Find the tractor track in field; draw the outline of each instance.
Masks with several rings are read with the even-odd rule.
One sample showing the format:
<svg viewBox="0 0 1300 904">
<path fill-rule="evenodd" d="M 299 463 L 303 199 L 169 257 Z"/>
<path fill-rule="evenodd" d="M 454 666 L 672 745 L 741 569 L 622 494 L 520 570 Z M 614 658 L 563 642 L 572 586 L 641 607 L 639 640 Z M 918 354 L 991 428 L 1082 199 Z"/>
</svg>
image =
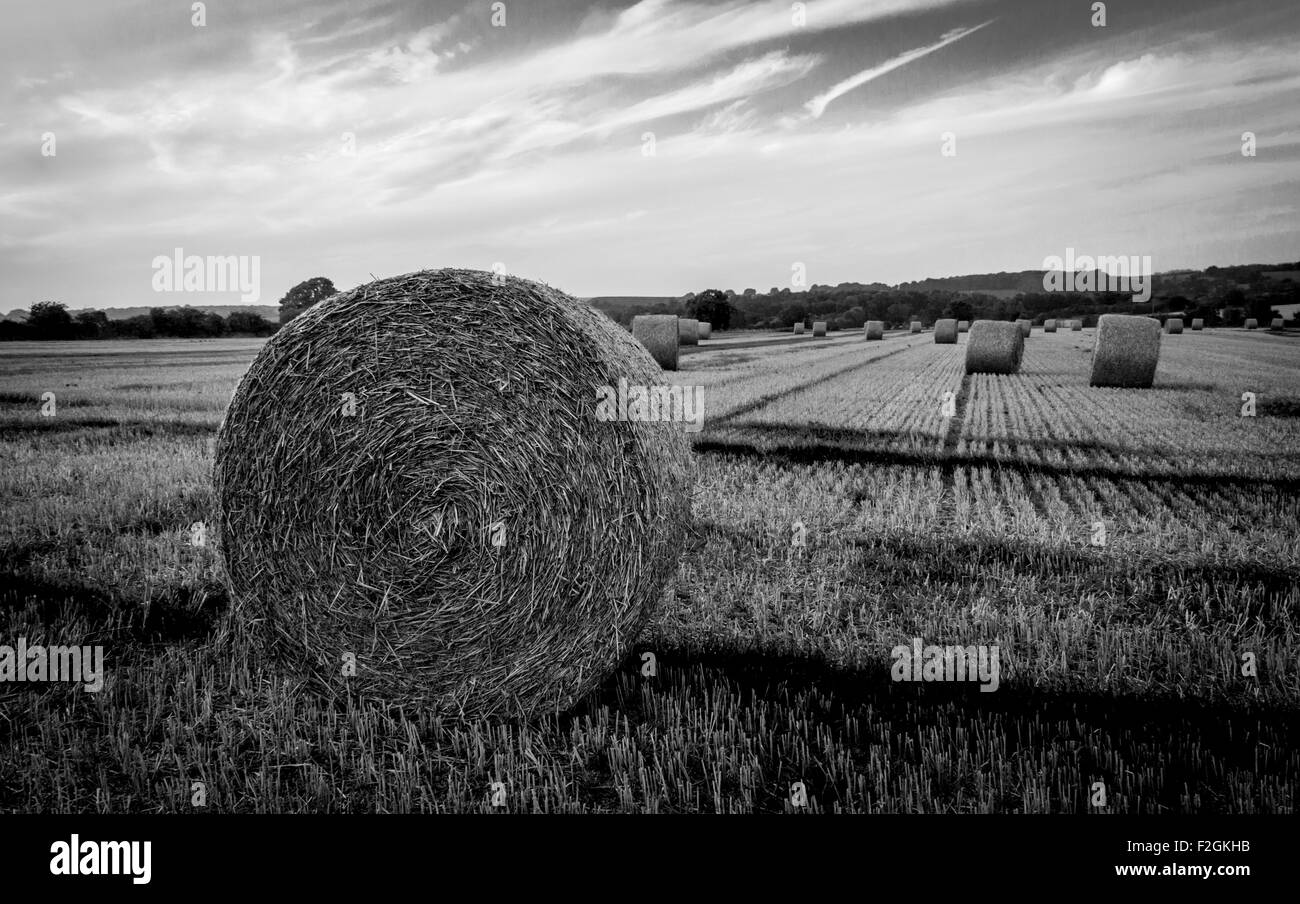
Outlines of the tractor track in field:
<svg viewBox="0 0 1300 904">
<path fill-rule="evenodd" d="M 796 465 L 839 463 L 869 466 L 888 465 L 949 470 L 961 467 L 1011 471 L 1023 476 L 1042 475 L 1054 477 L 1095 478 L 1138 484 L 1157 491 L 1170 487 L 1201 490 L 1250 489 L 1300 495 L 1300 477 L 1254 475 L 1218 472 L 1186 474 L 1174 472 L 1144 473 L 1101 466 L 1086 466 L 1006 459 L 987 454 L 958 454 L 946 459 L 937 453 L 909 452 L 886 449 L 856 447 L 823 442 L 806 443 L 806 431 L 790 430 L 787 437 L 790 444 L 707 439 L 697 441 L 693 448 L 697 454 L 751 458 Z M 877 439 L 877 434 L 846 429 L 840 432 L 845 442 Z M 781 431 L 767 430 L 768 435 Z"/>
<path fill-rule="evenodd" d="M 956 460 L 958 447 L 965 421 L 966 413 L 971 390 L 971 375 L 967 373 L 963 375 L 960 387 L 955 399 L 954 413 L 948 422 L 942 445 L 942 456 L 945 461 Z M 955 483 L 956 465 L 943 467 L 941 473 L 943 491 L 940 507 L 949 522 L 955 521 L 957 512 Z"/>
<path fill-rule="evenodd" d="M 908 344 L 867 360 L 854 363 L 805 383 L 767 395 L 748 403 L 721 417 L 709 425 L 710 430 L 728 426 L 736 419 L 761 408 L 771 403 L 825 383 L 849 373 L 868 367 L 916 346 Z"/>
</svg>

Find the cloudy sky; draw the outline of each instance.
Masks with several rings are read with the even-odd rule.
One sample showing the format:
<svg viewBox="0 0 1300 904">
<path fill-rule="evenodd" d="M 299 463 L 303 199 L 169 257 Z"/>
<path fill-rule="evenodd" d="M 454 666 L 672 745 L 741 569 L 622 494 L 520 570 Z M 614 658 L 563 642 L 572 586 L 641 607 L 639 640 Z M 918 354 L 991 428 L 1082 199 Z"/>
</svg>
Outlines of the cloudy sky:
<svg viewBox="0 0 1300 904">
<path fill-rule="evenodd" d="M 505 269 L 583 296 L 790 285 L 793 265 L 803 263 L 809 282 L 884 281 L 1039 267 L 1052 254 L 1151 255 L 1155 269 L 1300 259 L 1300 19 L 1291 0 L 1178 0 L 1106 3 L 1106 27 L 1095 27 L 1092 0 L 814 0 L 805 4 L 749 0 L 509 0 L 505 3 L 208 0 L 202 28 L 182 0 L 0 0 L 0 312 L 52 297 L 74 307 L 239 302 L 238 294 L 157 294 L 150 289 L 156 255 L 258 255 L 262 303 L 273 304 L 293 283 L 322 274 L 344 289 L 369 279 L 440 266 Z M 1256 157 L 1242 156 L 1242 132 L 1256 134 Z"/>
</svg>

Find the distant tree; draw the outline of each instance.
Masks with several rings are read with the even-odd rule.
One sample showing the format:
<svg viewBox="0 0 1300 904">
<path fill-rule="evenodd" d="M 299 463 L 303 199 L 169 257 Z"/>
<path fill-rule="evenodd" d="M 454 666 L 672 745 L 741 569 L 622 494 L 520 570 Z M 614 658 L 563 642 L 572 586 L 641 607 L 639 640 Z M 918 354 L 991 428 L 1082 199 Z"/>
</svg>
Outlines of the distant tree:
<svg viewBox="0 0 1300 904">
<path fill-rule="evenodd" d="M 42 301 L 32 305 L 27 325 L 31 331 L 33 338 L 45 340 L 56 340 L 75 338 L 75 330 L 72 318 L 63 303 L 55 301 Z"/>
<path fill-rule="evenodd" d="M 1248 317 L 1257 319 L 1261 324 L 1265 324 L 1273 319 L 1275 315 L 1270 300 L 1256 295 L 1249 298 L 1246 304 L 1247 314 Z"/>
<path fill-rule="evenodd" d="M 307 309 L 322 300 L 337 292 L 332 281 L 324 277 L 316 277 L 297 284 L 279 301 L 279 320 L 281 324 L 287 323 Z"/>
<path fill-rule="evenodd" d="M 806 314 L 806 307 L 801 302 L 782 306 L 777 316 L 778 322 L 781 327 L 788 329 L 797 323 L 801 323 L 805 322 Z"/>
<path fill-rule="evenodd" d="M 853 329 L 862 328 L 866 319 L 865 310 L 860 307 L 854 307 L 839 315 L 832 323 L 836 329 Z"/>
<path fill-rule="evenodd" d="M 109 322 L 107 316 L 103 311 L 92 310 L 79 312 L 75 317 L 77 335 L 81 338 L 96 339 L 107 335 L 109 330 Z"/>
<path fill-rule="evenodd" d="M 254 313 L 245 311 L 234 311 L 226 318 L 226 332 L 232 334 L 250 334 L 256 336 L 265 336 L 273 334 L 277 330 L 277 325 Z"/>
<path fill-rule="evenodd" d="M 1247 300 L 1244 292 L 1240 289 L 1235 287 L 1230 289 L 1222 296 L 1220 304 L 1224 307 L 1240 307 L 1244 309 L 1247 305 Z"/>
<path fill-rule="evenodd" d="M 714 329 L 725 330 L 730 328 L 734 307 L 728 296 L 716 289 L 710 289 L 699 293 L 687 303 L 686 308 L 688 316 L 711 324 Z"/>
<path fill-rule="evenodd" d="M 894 302 L 887 307 L 886 314 L 886 319 L 892 324 L 907 323 L 911 318 L 911 308 L 907 304 L 900 302 Z"/>
<path fill-rule="evenodd" d="M 963 299 L 957 299 L 948 303 L 943 310 L 943 318 L 970 321 L 974 321 L 974 309 L 971 303 Z"/>
<path fill-rule="evenodd" d="M 111 322 L 112 331 L 113 335 L 140 338 L 153 338 L 156 334 L 153 318 L 149 315 L 137 315 L 123 320 Z"/>
<path fill-rule="evenodd" d="M 24 323 L 6 319 L 7 320 L 0 320 L 0 341 L 22 340 L 31 338 L 30 328 Z"/>
<path fill-rule="evenodd" d="M 225 318 L 214 312 L 205 312 L 202 317 L 200 324 L 200 335 L 212 337 L 218 337 L 225 334 L 227 328 Z"/>
</svg>

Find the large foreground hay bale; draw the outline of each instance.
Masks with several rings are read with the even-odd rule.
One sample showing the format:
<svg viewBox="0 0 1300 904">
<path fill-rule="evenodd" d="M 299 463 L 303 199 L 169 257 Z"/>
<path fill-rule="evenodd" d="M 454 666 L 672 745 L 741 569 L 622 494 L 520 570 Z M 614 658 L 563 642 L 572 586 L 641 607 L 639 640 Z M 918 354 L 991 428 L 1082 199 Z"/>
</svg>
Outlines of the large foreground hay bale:
<svg viewBox="0 0 1300 904">
<path fill-rule="evenodd" d="M 711 323 L 703 321 L 698 321 L 698 337 L 700 340 L 711 339 Z"/>
<path fill-rule="evenodd" d="M 879 340 L 883 339 L 884 325 L 882 321 L 867 321 L 864 328 L 864 341 L 869 340 Z"/>
<path fill-rule="evenodd" d="M 1191 321 L 1191 329 L 1194 331 L 1199 331 L 1203 330 L 1204 326 L 1204 320 L 1201 318 L 1196 318 Z"/>
<path fill-rule="evenodd" d="M 1168 334 L 1181 334 L 1185 330 L 1182 318 L 1170 318 L 1166 320 L 1164 327 L 1164 332 Z"/>
<path fill-rule="evenodd" d="M 1055 333 L 1057 330 L 1057 321 L 1054 319 L 1049 319 L 1044 321 L 1044 333 Z"/>
<path fill-rule="evenodd" d="M 1250 318 L 1245 321 L 1245 328 L 1251 330 L 1258 328 L 1258 323 L 1257 319 Z"/>
<path fill-rule="evenodd" d="M 427 706 L 453 715 L 528 715 L 568 708 L 603 681 L 623 659 L 672 575 L 689 516 L 693 468 L 688 439 L 680 424 L 608 419 L 600 387 L 658 385 L 662 372 L 641 344 L 594 309 L 554 289 L 521 279 L 474 271 L 438 270 L 371 282 L 324 300 L 286 325 L 266 343 L 240 382 L 218 433 L 214 470 L 222 547 L 238 619 L 260 643 L 314 683 L 393 703 Z M 353 417 L 339 403 L 349 392 L 356 398 Z M 355 657 L 355 677 L 341 677 L 348 656 Z"/>
<path fill-rule="evenodd" d="M 801 322 L 793 324 L 793 334 L 804 334 L 806 330 L 805 323 Z"/>
<path fill-rule="evenodd" d="M 912 321 L 910 324 L 910 333 L 918 333 L 922 332 L 922 322 Z"/>
<path fill-rule="evenodd" d="M 812 333 L 813 337 L 825 337 L 827 333 L 827 322 L 823 321 L 815 321 L 813 324 Z"/>
<path fill-rule="evenodd" d="M 1275 318 L 1271 320 L 1270 327 L 1271 330 L 1284 330 L 1284 322 L 1283 318 Z"/>
<path fill-rule="evenodd" d="M 958 333 L 965 333 L 969 331 L 970 324 L 969 321 L 964 320 L 960 320 L 958 323 Z"/>
<path fill-rule="evenodd" d="M 1027 319 L 1020 319 L 1015 322 L 1021 332 L 1023 337 L 1028 338 L 1031 336 L 1032 328 L 1032 322 Z"/>
<path fill-rule="evenodd" d="M 695 319 L 685 318 L 679 318 L 678 323 L 680 344 L 684 346 L 693 346 L 698 345 L 699 335 L 699 321 Z"/>
<path fill-rule="evenodd" d="M 966 373 L 1012 374 L 1018 371 L 1023 356 L 1024 336 L 1019 324 L 1000 321 L 977 320 L 972 326 L 968 337 L 966 355 Z"/>
<path fill-rule="evenodd" d="M 678 369 L 679 346 L 679 336 L 678 317 L 674 315 L 637 315 L 632 320 L 632 334 L 648 351 L 663 370 L 674 371 Z"/>
<path fill-rule="evenodd" d="M 934 340 L 936 344 L 953 344 L 957 342 L 958 324 L 955 319 L 938 319 L 935 325 Z"/>
<path fill-rule="evenodd" d="M 1105 314 L 1099 318 L 1094 349 L 1090 382 L 1092 386 L 1141 388 L 1151 387 L 1156 372 L 1160 348 L 1161 330 L 1159 321 L 1145 316 Z"/>
<path fill-rule="evenodd" d="M 1070 327 L 1071 331 L 1081 331 L 1083 327 L 1082 324 L 1082 320 L 1078 319 L 1075 319 L 1070 322 Z"/>
</svg>

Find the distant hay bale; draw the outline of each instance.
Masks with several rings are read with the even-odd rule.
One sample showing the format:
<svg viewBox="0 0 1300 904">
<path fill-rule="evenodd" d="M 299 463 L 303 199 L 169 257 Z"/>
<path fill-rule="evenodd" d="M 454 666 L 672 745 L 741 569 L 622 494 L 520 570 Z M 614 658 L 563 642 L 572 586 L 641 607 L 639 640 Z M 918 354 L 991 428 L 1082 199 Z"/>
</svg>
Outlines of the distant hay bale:
<svg viewBox="0 0 1300 904">
<path fill-rule="evenodd" d="M 969 321 L 963 320 L 959 320 L 957 326 L 959 333 L 965 333 L 969 331 L 970 325 Z"/>
<path fill-rule="evenodd" d="M 1204 327 L 1204 320 L 1200 318 L 1196 318 L 1191 321 L 1190 328 L 1194 331 L 1201 331 Z"/>
<path fill-rule="evenodd" d="M 883 339 L 884 325 L 882 321 L 867 321 L 864 328 L 864 341 Z"/>
<path fill-rule="evenodd" d="M 1044 332 L 1049 333 L 1053 333 L 1057 331 L 1057 321 L 1054 319 L 1049 319 L 1044 321 Z"/>
<path fill-rule="evenodd" d="M 1082 320 L 1076 319 L 1070 321 L 1070 327 L 1071 331 L 1081 331 L 1083 327 Z"/>
<path fill-rule="evenodd" d="M 910 333 L 918 333 L 922 332 L 922 323 L 917 321 L 910 321 Z"/>
<path fill-rule="evenodd" d="M 955 319 L 941 319 L 936 321 L 934 335 L 934 340 L 936 344 L 953 344 L 957 343 L 958 323 Z"/>
<path fill-rule="evenodd" d="M 812 332 L 813 337 L 825 337 L 827 333 L 827 322 L 823 321 L 814 321 Z"/>
<path fill-rule="evenodd" d="M 1258 329 L 1258 323 L 1257 319 L 1250 318 L 1245 321 L 1245 328 L 1249 330 Z"/>
<path fill-rule="evenodd" d="M 703 340 L 711 338 L 711 323 L 704 321 L 698 321 L 698 339 Z"/>
<path fill-rule="evenodd" d="M 793 334 L 801 334 L 805 333 L 806 329 L 805 323 L 801 322 L 793 324 Z"/>
<path fill-rule="evenodd" d="M 1106 387 L 1146 388 L 1151 386 L 1156 372 L 1160 348 L 1161 330 L 1159 321 L 1145 316 L 1106 314 L 1099 318 L 1093 356 L 1090 385 Z"/>
<path fill-rule="evenodd" d="M 678 323 L 680 344 L 684 346 L 693 346 L 698 345 L 699 335 L 699 321 L 695 319 L 683 318 L 679 318 Z"/>
<path fill-rule="evenodd" d="M 679 347 L 679 336 L 678 317 L 674 315 L 637 315 L 632 320 L 632 336 L 643 345 L 663 370 L 674 371 L 678 370 Z"/>
<path fill-rule="evenodd" d="M 1016 324 L 1021 331 L 1023 337 L 1028 338 L 1031 336 L 1032 328 L 1032 322 L 1027 319 L 1020 319 L 1015 322 Z"/>
<path fill-rule="evenodd" d="M 1284 330 L 1284 322 L 1283 318 L 1275 318 L 1271 320 L 1270 327 L 1271 330 Z"/>
<path fill-rule="evenodd" d="M 1024 333 L 1017 323 L 1001 321 L 976 320 L 971 327 L 968 338 L 965 363 L 966 373 L 1014 374 L 1019 370 L 1024 351 Z"/>
<path fill-rule="evenodd" d="M 488 272 L 441 269 L 368 282 L 322 301 L 281 328 L 263 347 L 237 386 L 217 436 L 213 477 L 219 531 L 235 616 L 257 645 L 322 690 L 460 717 L 531 716 L 568 709 L 608 678 L 627 654 L 675 571 L 690 515 L 694 466 L 688 436 L 677 424 L 614 417 L 599 389 L 658 385 L 663 374 L 642 344 L 590 306 L 544 285 Z M 351 417 L 339 400 L 350 393 L 355 403 Z M 342 678 L 343 662 L 355 665 L 355 675 Z"/>
<path fill-rule="evenodd" d="M 1185 330 L 1182 318 L 1170 318 L 1165 321 L 1164 330 L 1167 334 L 1180 334 Z"/>
</svg>

